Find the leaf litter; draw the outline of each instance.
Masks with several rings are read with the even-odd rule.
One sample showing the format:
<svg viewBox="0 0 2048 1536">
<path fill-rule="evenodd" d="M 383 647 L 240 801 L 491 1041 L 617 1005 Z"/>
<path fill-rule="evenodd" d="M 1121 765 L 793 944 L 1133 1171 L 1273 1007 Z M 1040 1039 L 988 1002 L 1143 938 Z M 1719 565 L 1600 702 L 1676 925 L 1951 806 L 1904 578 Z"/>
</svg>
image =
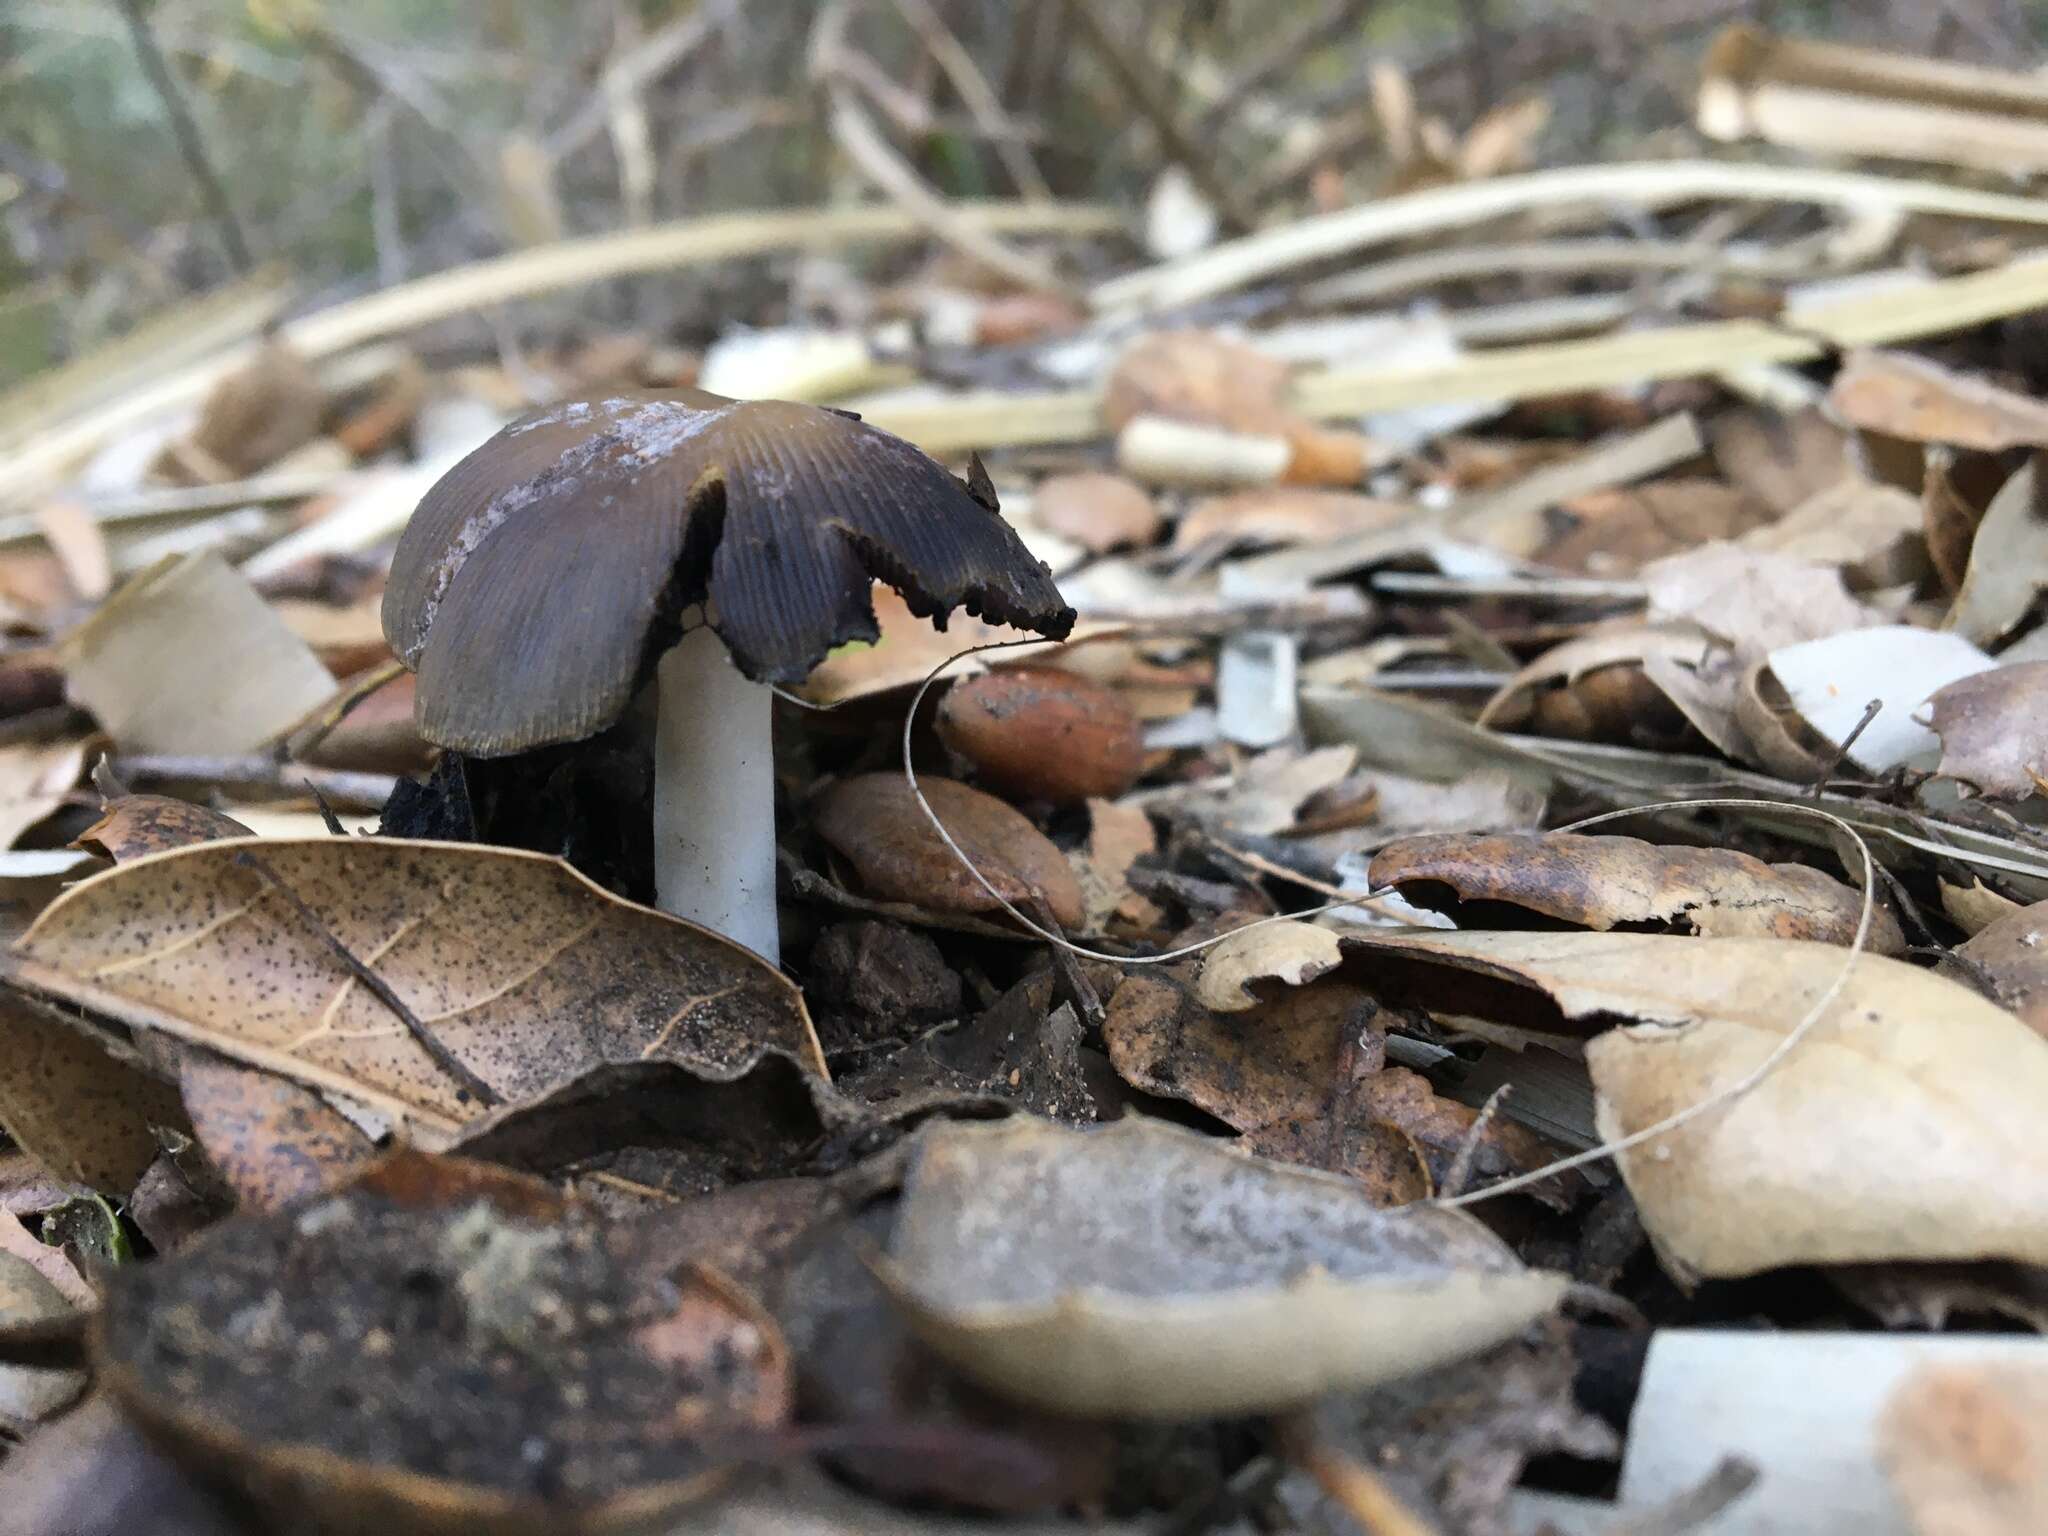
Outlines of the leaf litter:
<svg viewBox="0 0 2048 1536">
<path fill-rule="evenodd" d="M 559 166 L 506 171 L 527 251 L 498 266 L 239 330 L 120 388 L 0 402 L 5 998 L 0 1004 L 0 1120 L 19 1155 L 6 1253 L 102 1309 L 94 1407 L 23 1398 L 0 1488 L 60 1509 L 141 1419 L 190 1467 L 264 1502 L 286 1472 L 323 1519 L 409 1525 L 446 1496 L 495 1529 L 682 1467 L 749 1473 L 674 1529 L 919 1530 L 1040 1529 L 1064 1516 L 1199 1528 L 1507 1530 L 1583 1488 L 1603 1529 L 1675 1529 L 1799 1486 L 1789 1459 L 1636 1498 L 1672 1431 L 1630 1411 L 1652 1354 L 1701 1325 L 1758 1348 L 1857 1331 L 2039 1326 L 2041 1029 L 2041 539 L 2038 201 L 1982 191 L 1920 61 L 1731 30 L 1700 60 L 1700 131 L 1934 168 L 1878 176 L 1735 158 L 1536 170 L 1562 120 L 1545 85 L 1462 122 L 1432 75 L 1375 54 L 1365 141 L 1282 79 L 1328 38 L 1234 86 L 1195 27 L 1173 60 L 1089 14 L 1075 35 L 1152 130 L 1157 262 L 1105 242 L 1103 211 L 1046 199 L 1058 153 L 1002 118 L 1023 69 L 976 76 L 978 38 L 941 5 L 820 8 L 809 63 L 848 166 L 889 202 L 806 213 L 797 268 L 749 267 L 704 315 L 595 336 L 547 312 L 478 350 L 428 323 L 622 272 L 784 248 L 789 230 L 748 215 L 560 246 Z M 920 607 L 870 549 L 876 641 L 842 647 L 774 707 L 783 970 L 650 907 L 653 728 L 642 706 L 590 741 L 491 759 L 434 748 L 376 621 L 393 541 L 422 492 L 504 420 L 536 406 L 731 383 L 827 402 L 934 451 L 1057 577 L 1079 620 L 1064 645 Z M 545 1280 L 559 1227 L 589 1256 L 661 1253 L 661 1365 L 757 1365 L 646 1407 L 636 1429 L 689 1431 L 607 1483 L 567 1425 L 584 1369 L 479 1288 L 426 1214 L 391 1206 L 351 1266 L 307 1256 L 383 1166 L 434 1182 L 545 1177 L 545 1220 L 480 1240 Z M 2032 1388 L 1990 1373 L 1902 1398 L 1879 1452 L 1912 1510 L 2003 1512 L 2021 1496 L 1969 1458 Z M 931 108 L 878 62 L 900 24 L 930 55 L 1029 204 L 950 205 L 902 148 Z M 383 1287 L 431 1337 L 409 1359 L 358 1347 L 352 1413 L 237 1394 Z M 2020 76 L 1980 67 L 1969 107 L 2032 155 Z M 603 94 L 622 168 L 661 84 L 624 63 Z M 1203 158 L 1271 114 L 1265 183 Z M 520 1388 L 479 1409 L 476 1372 Z"/>
</svg>

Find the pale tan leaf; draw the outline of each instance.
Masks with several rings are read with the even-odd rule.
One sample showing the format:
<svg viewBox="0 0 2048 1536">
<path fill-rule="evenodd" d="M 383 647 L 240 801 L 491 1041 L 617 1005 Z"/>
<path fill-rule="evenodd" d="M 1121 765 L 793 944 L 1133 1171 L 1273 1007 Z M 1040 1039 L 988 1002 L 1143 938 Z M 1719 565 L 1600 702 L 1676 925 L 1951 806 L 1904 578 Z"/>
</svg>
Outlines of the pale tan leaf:
<svg viewBox="0 0 2048 1536">
<path fill-rule="evenodd" d="M 2048 1040 L 1972 990 L 1903 962 L 1865 954 L 1819 1022 L 1755 1090 L 1622 1157 L 1621 1167 L 1662 1257 L 1679 1276 L 1733 1277 L 1787 1264 L 1979 1258 L 2048 1262 L 2048 1141 L 2039 1134 L 2039 1106 L 2048 1100 Z M 1753 1071 L 1840 978 L 1847 956 L 1836 947 L 1787 939 L 1727 938 L 1703 943 L 1674 936 L 1613 933 L 1359 932 L 1344 943 L 1372 957 L 1375 984 L 1417 988 L 1438 1008 L 1555 1034 L 1602 1032 L 1586 1044 L 1603 1137 L 1614 1139 L 1709 1098 Z"/>
<path fill-rule="evenodd" d="M 1563 1276 L 1525 1270 L 1489 1232 L 1432 1206 L 1380 1211 L 1349 1181 L 1236 1154 L 1209 1138 L 1155 1121 L 1132 1117 L 1086 1133 L 1021 1118 L 998 1124 L 951 1123 L 928 1128 L 908 1182 L 884 1274 L 921 1338 L 963 1371 L 1001 1394 L 1066 1414 L 1182 1420 L 1271 1409 L 1408 1375 L 1492 1347 L 1553 1308 L 1563 1291 Z"/>
<path fill-rule="evenodd" d="M 1268 922 L 1242 929 L 1205 953 L 1195 991 L 1204 1006 L 1226 1014 L 1258 1008 L 1262 999 L 1251 990 L 1253 984 L 1301 986 L 1341 964 L 1341 946 L 1335 932 L 1308 922 Z"/>
<path fill-rule="evenodd" d="M 23 833 L 60 807 L 83 773 L 89 745 L 84 741 L 68 740 L 42 743 L 22 743 L 0 746 L 0 848 L 11 848 Z"/>
<path fill-rule="evenodd" d="M 356 1102 L 411 1126 L 421 1142 L 442 1141 L 481 1110 L 336 950 L 373 971 L 453 1057 L 506 1101 L 526 1100 L 601 1064 L 660 1059 L 720 1081 L 740 1076 L 767 1051 L 822 1071 L 822 1059 L 796 986 L 753 954 L 704 929 L 612 897 L 557 860 L 506 849 L 377 838 L 294 841 L 258 839 L 209 843 L 143 858 L 86 881 L 53 904 L 7 956 L 12 982 L 141 1029 L 160 1031 Z"/>
<path fill-rule="evenodd" d="M 246 581 L 215 553 L 171 557 L 126 583 L 87 623 L 62 642 L 70 693 L 129 751 L 214 754 L 249 750 L 278 735 L 323 703 L 336 688 L 333 677 Z"/>
</svg>

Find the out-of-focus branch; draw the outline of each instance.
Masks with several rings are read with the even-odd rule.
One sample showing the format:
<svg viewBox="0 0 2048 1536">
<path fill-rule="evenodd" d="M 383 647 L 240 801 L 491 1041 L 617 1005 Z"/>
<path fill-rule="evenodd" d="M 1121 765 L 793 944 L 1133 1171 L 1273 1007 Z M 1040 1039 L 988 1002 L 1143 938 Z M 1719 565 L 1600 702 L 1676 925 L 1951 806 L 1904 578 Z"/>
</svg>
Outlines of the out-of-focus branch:
<svg viewBox="0 0 2048 1536">
<path fill-rule="evenodd" d="M 1110 32 L 1091 0 L 1067 0 L 1065 11 L 1143 116 L 1151 123 L 1169 157 L 1181 164 L 1226 225 L 1240 233 L 1249 231 L 1256 223 L 1252 207 L 1220 173 L 1214 158 L 1179 122 L 1172 103 L 1147 64 Z"/>
<path fill-rule="evenodd" d="M 1024 287 L 1049 292 L 1069 291 L 1049 266 L 1011 247 L 968 221 L 920 177 L 914 167 L 894 148 L 855 98 L 854 85 L 860 74 L 846 67 L 849 60 L 865 58 L 845 40 L 851 11 L 846 0 L 834 0 L 819 13 L 810 38 L 809 69 L 812 79 L 824 86 L 830 103 L 829 128 L 836 143 L 867 179 L 934 236 L 980 264 Z"/>
<path fill-rule="evenodd" d="M 1030 201 L 1051 201 L 1052 191 L 996 94 L 965 47 L 928 0 L 895 0 L 896 7 L 908 25 L 918 32 L 928 52 L 946 74 L 960 98 L 1004 164 L 1019 192 Z"/>
<path fill-rule="evenodd" d="M 246 274 L 254 264 L 250 247 L 226 193 L 225 187 L 209 158 L 195 119 L 170 69 L 142 7 L 142 0 L 119 0 L 140 64 L 162 102 L 181 155 L 219 232 L 224 247 L 237 272 Z"/>
</svg>

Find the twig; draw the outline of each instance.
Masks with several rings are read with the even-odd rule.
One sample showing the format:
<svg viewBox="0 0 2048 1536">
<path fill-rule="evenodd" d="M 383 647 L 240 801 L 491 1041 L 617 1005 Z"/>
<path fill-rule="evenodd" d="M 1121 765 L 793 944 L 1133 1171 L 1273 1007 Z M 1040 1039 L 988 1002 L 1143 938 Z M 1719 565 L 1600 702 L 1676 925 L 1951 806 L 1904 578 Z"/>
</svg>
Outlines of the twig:
<svg viewBox="0 0 2048 1536">
<path fill-rule="evenodd" d="M 195 121 L 162 52 L 142 8 L 142 0 L 117 0 L 126 20 L 142 68 L 160 98 L 187 169 L 198 186 L 231 261 L 238 273 L 247 274 L 254 264 L 252 253 L 220 178 L 209 159 Z"/>
<path fill-rule="evenodd" d="M 1808 794 L 1817 797 L 1824 791 L 1832 777 L 1846 760 L 1855 743 L 1883 709 L 1884 701 L 1880 698 L 1873 698 L 1866 706 L 1860 718 L 1838 747 L 1830 760 L 1808 789 Z"/>
<path fill-rule="evenodd" d="M 1093 0 L 1067 0 L 1066 12 L 1131 99 L 1132 105 L 1151 123 L 1168 155 L 1184 168 L 1227 226 L 1242 234 L 1255 226 L 1255 213 L 1236 188 L 1219 174 L 1212 154 L 1179 123 L 1172 104 L 1149 69 L 1113 36 Z"/>
<path fill-rule="evenodd" d="M 965 47 L 928 0 L 895 0 L 896 7 L 907 23 L 919 32 L 928 52 L 946 74 L 960 98 L 1001 160 L 1018 190 L 1028 201 L 1052 201 L 1053 193 L 1001 102 Z"/>
<path fill-rule="evenodd" d="M 1448 1198 L 1463 1193 L 1470 1180 L 1473 1164 L 1487 1130 L 1500 1107 L 1513 1090 L 1514 1083 L 1504 1082 L 1488 1097 L 1462 1139 L 1439 1193 Z"/>
<path fill-rule="evenodd" d="M 1303 1409 L 1276 1422 L 1280 1443 L 1287 1460 L 1309 1474 L 1324 1494 L 1371 1536 L 1440 1536 L 1435 1527 L 1412 1510 L 1390 1490 L 1375 1471 L 1318 1435 L 1309 1411 Z"/>
<path fill-rule="evenodd" d="M 384 805 L 397 781 L 393 775 L 315 768 L 258 754 L 235 756 L 198 756 L 159 754 L 139 754 L 117 758 L 111 766 L 118 777 L 127 782 L 185 779 L 241 788 L 268 788 L 302 792 L 315 789 L 341 803 L 374 810 Z"/>
<path fill-rule="evenodd" d="M 234 862 L 253 871 L 286 901 L 300 918 L 344 964 L 353 977 L 399 1018 L 416 1042 L 457 1084 L 458 1098 L 471 1098 L 489 1108 L 504 1102 L 496 1092 L 461 1061 L 437 1038 L 382 977 L 357 957 L 291 887 L 257 855 L 244 850 L 234 855 Z"/>
<path fill-rule="evenodd" d="M 1190 131 L 1202 138 L 1220 131 L 1239 102 L 1275 78 L 1293 69 L 1304 56 L 1339 40 L 1359 24 L 1379 0 L 1345 0 L 1324 12 L 1312 11 L 1291 31 L 1284 34 L 1222 86 L 1213 101 L 1198 113 Z"/>
</svg>

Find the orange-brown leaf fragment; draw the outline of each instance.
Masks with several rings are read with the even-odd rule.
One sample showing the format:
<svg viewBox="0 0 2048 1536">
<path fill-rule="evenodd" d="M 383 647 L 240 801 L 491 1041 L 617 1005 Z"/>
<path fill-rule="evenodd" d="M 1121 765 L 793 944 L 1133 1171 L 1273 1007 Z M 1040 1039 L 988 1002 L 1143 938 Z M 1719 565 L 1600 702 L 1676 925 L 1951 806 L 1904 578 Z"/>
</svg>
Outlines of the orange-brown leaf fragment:
<svg viewBox="0 0 2048 1536">
<path fill-rule="evenodd" d="M 1929 1536 L 2029 1536 L 2048 1528 L 2048 1369 L 2037 1363 L 1991 1360 L 1923 1364 L 1895 1389 L 1878 1423 L 1878 1456 L 1915 1529 Z"/>
<path fill-rule="evenodd" d="M 1118 691 L 1088 678 L 1054 668 L 1024 667 L 997 671 L 953 684 L 941 701 L 935 724 L 943 742 L 969 760 L 991 787 L 1022 797 L 1069 805 L 1091 798 L 1114 798 L 1132 786 L 1144 763 L 1142 735 L 1136 714 Z"/>
<path fill-rule="evenodd" d="M 1856 932 L 1862 901 L 1860 893 L 1820 872 L 1797 864 L 1769 864 L 1735 850 L 1652 844 L 1635 838 L 1558 833 L 1473 835 L 1453 833 L 1405 839 L 1378 852 L 1369 873 L 1374 885 L 1395 884 L 1416 904 L 1459 914 L 1462 926 L 1520 927 L 1535 926 L 1500 906 L 1598 931 L 1652 923 L 1708 937 L 1772 937 L 1848 944 Z M 1873 913 L 1869 946 L 1878 953 L 1902 954 L 1905 942 L 1895 920 L 1880 908 Z M 1487 904 L 1474 912 L 1465 904 Z"/>
</svg>

